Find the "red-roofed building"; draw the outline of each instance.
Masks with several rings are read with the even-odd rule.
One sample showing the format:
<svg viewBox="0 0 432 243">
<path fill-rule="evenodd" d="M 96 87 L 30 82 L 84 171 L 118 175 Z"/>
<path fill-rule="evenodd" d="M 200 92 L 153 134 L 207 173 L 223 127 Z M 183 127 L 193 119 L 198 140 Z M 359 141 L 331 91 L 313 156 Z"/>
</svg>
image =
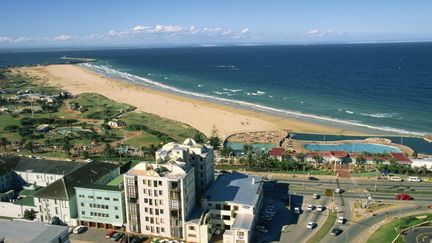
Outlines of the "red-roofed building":
<svg viewBox="0 0 432 243">
<path fill-rule="evenodd" d="M 270 156 L 273 157 L 274 157 L 280 161 L 282 160 L 282 156 L 285 150 L 283 148 L 279 148 L 280 147 L 276 148 L 272 148 L 270 152 Z"/>
<path fill-rule="evenodd" d="M 398 163 L 405 164 L 411 164 L 412 162 L 405 154 L 401 153 L 390 153 L 391 157 L 397 161 Z"/>
</svg>

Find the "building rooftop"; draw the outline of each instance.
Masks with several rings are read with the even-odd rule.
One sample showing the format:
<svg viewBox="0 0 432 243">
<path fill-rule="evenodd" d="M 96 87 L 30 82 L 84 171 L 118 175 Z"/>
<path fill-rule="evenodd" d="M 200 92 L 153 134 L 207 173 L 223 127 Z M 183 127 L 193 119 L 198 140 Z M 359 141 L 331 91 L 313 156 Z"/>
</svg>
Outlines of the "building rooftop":
<svg viewBox="0 0 432 243">
<path fill-rule="evenodd" d="M 74 187 L 90 187 L 96 184 L 98 180 L 107 174 L 114 170 L 119 168 L 121 165 L 116 163 L 98 162 L 90 162 L 79 168 L 67 175 L 44 188 L 35 193 L 33 197 L 42 198 L 46 198 L 68 200 L 73 196 L 74 192 Z"/>
<path fill-rule="evenodd" d="M 204 197 L 209 201 L 227 201 L 246 205 L 251 206 L 255 206 L 258 200 L 262 188 L 261 178 L 258 176 L 252 176 L 235 172 L 231 173 L 221 174 L 210 187 L 206 193 Z"/>
<path fill-rule="evenodd" d="M 179 179 L 183 177 L 192 170 L 191 166 L 179 161 L 170 161 L 172 162 L 160 163 L 151 163 L 143 162 L 138 164 L 126 173 L 132 175 L 139 176 L 137 175 L 145 176 L 162 177 L 166 177 L 170 179 Z"/>
<path fill-rule="evenodd" d="M 0 159 L 0 164 L 3 164 L 3 166 L 0 165 L 0 174 L 2 174 L 2 167 L 16 171 L 24 172 L 28 171 L 36 173 L 41 173 L 52 174 L 65 175 L 82 166 L 86 164 L 82 162 L 66 161 L 55 160 L 37 159 L 18 156 L 8 156 Z"/>
<path fill-rule="evenodd" d="M 36 221 L 16 220 L 4 220 L 0 219 L 0 240 L 3 236 L 5 238 L 5 242 L 12 243 L 32 242 L 33 243 L 43 243 L 50 242 L 52 239 L 68 229 L 66 226 L 52 225 Z"/>
<path fill-rule="evenodd" d="M 412 161 L 402 153 L 390 153 L 391 157 L 395 159 L 400 163 L 412 163 Z"/>
<path fill-rule="evenodd" d="M 275 157 L 279 156 L 282 156 L 285 150 L 282 148 L 272 148 L 270 152 L 271 157 L 272 156 L 277 156 Z"/>
<path fill-rule="evenodd" d="M 254 215 L 250 214 L 238 214 L 236 217 L 232 226 L 231 229 L 240 229 L 251 230 L 252 228 L 254 217 Z"/>
</svg>

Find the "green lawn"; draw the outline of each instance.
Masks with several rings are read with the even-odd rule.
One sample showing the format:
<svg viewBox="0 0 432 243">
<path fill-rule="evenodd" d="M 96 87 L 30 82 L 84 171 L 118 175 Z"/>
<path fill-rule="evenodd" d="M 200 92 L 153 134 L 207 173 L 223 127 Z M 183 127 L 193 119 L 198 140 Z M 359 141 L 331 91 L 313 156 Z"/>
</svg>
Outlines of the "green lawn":
<svg viewBox="0 0 432 243">
<path fill-rule="evenodd" d="M 161 141 L 158 137 L 147 132 L 143 131 L 139 136 L 128 139 L 125 142 L 125 144 L 127 144 L 132 147 L 137 148 L 138 148 L 141 146 L 148 146 L 152 144 L 158 145 L 157 144 L 161 143 Z"/>
<path fill-rule="evenodd" d="M 118 176 L 111 181 L 106 184 L 109 186 L 118 186 L 123 180 L 123 175 L 120 175 Z"/>
<path fill-rule="evenodd" d="M 307 242 L 308 243 L 316 243 L 320 242 L 320 240 L 324 238 L 324 236 L 328 234 L 332 228 L 336 220 L 336 213 L 332 211 L 329 210 L 329 214 L 326 220 L 323 224 L 318 230 Z M 386 242 L 384 241 L 377 241 L 380 242 Z"/>
<path fill-rule="evenodd" d="M 387 224 L 381 226 L 378 230 L 374 232 L 370 238 L 368 239 L 367 243 L 382 242 L 391 242 L 395 239 L 399 232 L 395 230 L 398 229 L 405 229 L 423 222 L 432 220 L 432 214 L 429 214 L 425 213 L 423 214 L 419 214 L 414 216 L 410 216 L 395 220 Z M 416 216 L 424 216 L 424 215 L 428 217 L 425 219 L 417 219 Z"/>
<path fill-rule="evenodd" d="M 128 126 L 132 125 L 143 126 L 143 130 L 147 129 L 159 132 L 165 134 L 174 140 L 182 143 L 184 139 L 194 137 L 199 131 L 188 125 L 175 121 L 168 119 L 163 118 L 159 116 L 147 113 L 130 112 L 122 115 L 121 120 L 125 122 Z"/>
<path fill-rule="evenodd" d="M 84 118 L 95 119 L 111 119 L 122 113 L 133 110 L 136 108 L 127 104 L 116 102 L 105 97 L 101 95 L 93 93 L 85 93 L 77 96 L 77 97 L 70 100 L 70 103 L 75 102 L 89 110 L 87 110 L 80 115 Z"/>
</svg>

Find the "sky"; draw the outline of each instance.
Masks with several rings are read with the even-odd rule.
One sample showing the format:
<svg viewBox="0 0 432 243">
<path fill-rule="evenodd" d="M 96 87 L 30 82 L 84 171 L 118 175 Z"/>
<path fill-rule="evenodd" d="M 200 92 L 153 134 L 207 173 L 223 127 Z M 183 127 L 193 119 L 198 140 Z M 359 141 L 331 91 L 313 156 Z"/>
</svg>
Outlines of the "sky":
<svg viewBox="0 0 432 243">
<path fill-rule="evenodd" d="M 275 44 L 302 43 L 398 42 L 409 41 L 432 41 L 432 1 L 384 0 L 300 0 L 273 1 L 241 0 L 193 1 L 189 0 L 173 1 L 161 0 L 129 1 L 99 0 L 88 1 L 82 0 L 67 1 L 63 0 L 0 0 L 0 48 L 45 47 L 96 47 L 113 46 L 118 47 L 131 46 L 185 45 L 250 44 L 275 43 Z"/>
</svg>

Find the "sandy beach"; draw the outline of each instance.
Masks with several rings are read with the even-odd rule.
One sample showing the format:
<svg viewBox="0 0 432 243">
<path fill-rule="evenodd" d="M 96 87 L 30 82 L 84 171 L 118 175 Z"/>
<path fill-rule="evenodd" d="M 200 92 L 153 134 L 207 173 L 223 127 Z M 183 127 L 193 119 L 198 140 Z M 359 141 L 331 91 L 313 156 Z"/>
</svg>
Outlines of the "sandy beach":
<svg viewBox="0 0 432 243">
<path fill-rule="evenodd" d="M 135 106 L 138 112 L 147 112 L 185 123 L 201 131 L 209 136 L 214 125 L 216 126 L 220 136 L 225 137 L 233 133 L 249 131 L 278 130 L 282 129 L 291 130 L 297 132 L 339 134 L 359 134 L 358 132 L 350 131 L 333 127 L 328 127 L 317 124 L 294 119 L 289 119 L 258 112 L 245 110 L 197 99 L 190 98 L 156 90 L 114 79 L 105 77 L 97 73 L 80 66 L 74 65 L 47 65 L 49 66 L 23 67 L 18 70 L 40 78 L 40 82 L 45 82 L 51 85 L 59 87 L 68 91 L 75 95 L 93 92 L 107 97 L 113 100 Z"/>
</svg>

